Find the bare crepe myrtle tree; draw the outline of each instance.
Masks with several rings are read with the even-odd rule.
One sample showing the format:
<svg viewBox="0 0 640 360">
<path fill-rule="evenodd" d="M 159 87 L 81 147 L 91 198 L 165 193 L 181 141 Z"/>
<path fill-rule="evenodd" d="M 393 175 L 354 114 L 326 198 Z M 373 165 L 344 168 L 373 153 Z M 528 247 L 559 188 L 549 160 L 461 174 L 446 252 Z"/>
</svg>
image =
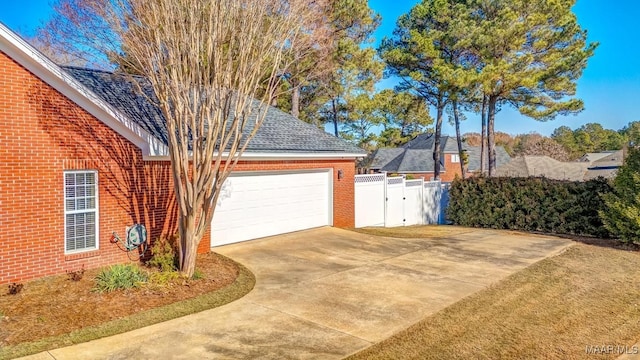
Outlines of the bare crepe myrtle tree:
<svg viewBox="0 0 640 360">
<path fill-rule="evenodd" d="M 281 74 L 286 73 L 288 53 L 295 45 L 296 39 L 316 22 L 324 3 L 309 0 L 90 0 L 84 4 L 86 12 L 95 15 L 85 17 L 112 33 L 99 39 L 108 38 L 103 53 L 121 69 L 144 77 L 156 96 L 151 98 L 162 111 L 165 118 L 176 199 L 179 206 L 179 232 L 178 251 L 180 271 L 190 278 L 194 272 L 198 245 L 211 222 L 222 186 L 264 120 L 268 106 L 279 84 Z M 112 51 L 114 42 L 119 46 L 119 51 Z M 82 0 L 69 0 L 77 5 Z"/>
</svg>

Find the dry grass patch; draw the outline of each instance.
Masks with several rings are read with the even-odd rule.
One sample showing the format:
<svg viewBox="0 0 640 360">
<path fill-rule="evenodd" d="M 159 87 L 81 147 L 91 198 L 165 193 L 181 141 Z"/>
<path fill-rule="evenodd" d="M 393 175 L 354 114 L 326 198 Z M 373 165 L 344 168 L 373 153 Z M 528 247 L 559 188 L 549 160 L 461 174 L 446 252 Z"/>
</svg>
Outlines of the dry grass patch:
<svg viewBox="0 0 640 360">
<path fill-rule="evenodd" d="M 640 338 L 640 253 L 584 244 L 577 244 L 557 256 L 539 262 L 476 294 L 472 295 L 384 341 L 353 355 L 349 359 L 522 359 L 582 359 L 594 356 L 585 352 L 588 345 L 608 345 L 631 348 Z M 619 353 L 601 354 L 599 358 L 616 358 Z"/>
</svg>

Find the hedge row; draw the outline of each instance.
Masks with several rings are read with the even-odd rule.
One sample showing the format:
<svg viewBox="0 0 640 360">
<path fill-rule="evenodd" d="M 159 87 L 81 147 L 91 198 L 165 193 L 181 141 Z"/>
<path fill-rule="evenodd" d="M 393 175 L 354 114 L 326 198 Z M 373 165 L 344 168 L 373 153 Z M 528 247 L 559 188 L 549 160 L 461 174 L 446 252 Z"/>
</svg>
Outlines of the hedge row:
<svg viewBox="0 0 640 360">
<path fill-rule="evenodd" d="M 455 180 L 450 188 L 447 212 L 448 219 L 455 224 L 463 226 L 543 232 L 548 233 L 581 235 L 601 237 L 609 237 L 609 233 L 604 227 L 597 210 L 606 210 L 600 194 L 612 192 L 612 188 L 607 180 L 599 179 L 583 182 L 560 181 L 543 178 L 496 178 L 476 177 L 462 180 Z"/>
</svg>

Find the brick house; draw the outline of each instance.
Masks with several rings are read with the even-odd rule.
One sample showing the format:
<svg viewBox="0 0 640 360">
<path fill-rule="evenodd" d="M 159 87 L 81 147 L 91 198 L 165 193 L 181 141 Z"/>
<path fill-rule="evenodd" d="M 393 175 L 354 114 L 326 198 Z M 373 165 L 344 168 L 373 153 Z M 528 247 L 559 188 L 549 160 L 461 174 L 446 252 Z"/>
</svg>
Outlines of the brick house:
<svg viewBox="0 0 640 360">
<path fill-rule="evenodd" d="M 150 240 L 175 232 L 177 213 L 162 113 L 135 93 L 125 78 L 108 72 L 57 66 L 17 35 L 0 23 L 0 182 L 0 221 L 4 242 L 0 250 L 0 284 L 62 273 L 82 267 L 90 268 L 129 261 L 127 254 L 111 242 L 113 231 L 123 236 L 128 226 L 139 223 L 146 227 Z M 199 251 L 206 252 L 213 246 L 320 226 L 354 227 L 354 160 L 365 155 L 363 151 L 289 115 L 271 108 L 265 121 L 223 189 L 211 230 L 201 242 Z"/>
<path fill-rule="evenodd" d="M 427 181 L 433 179 L 434 159 L 433 161 L 434 138 L 433 134 L 421 134 L 399 148 L 380 148 L 373 153 L 364 162 L 369 164 L 368 168 L 376 172 L 385 172 L 409 176 L 416 178 L 423 178 Z M 441 172 L 440 176 L 441 182 L 451 182 L 456 176 L 461 177 L 461 171 L 460 162 L 463 161 L 460 157 L 458 150 L 456 138 L 449 136 L 442 136 L 440 143 L 441 152 L 440 159 Z M 467 155 L 467 177 L 480 171 L 480 147 L 463 144 L 463 148 Z M 497 166 L 501 166 L 511 160 L 508 154 L 502 146 L 496 146 L 496 158 Z"/>
</svg>

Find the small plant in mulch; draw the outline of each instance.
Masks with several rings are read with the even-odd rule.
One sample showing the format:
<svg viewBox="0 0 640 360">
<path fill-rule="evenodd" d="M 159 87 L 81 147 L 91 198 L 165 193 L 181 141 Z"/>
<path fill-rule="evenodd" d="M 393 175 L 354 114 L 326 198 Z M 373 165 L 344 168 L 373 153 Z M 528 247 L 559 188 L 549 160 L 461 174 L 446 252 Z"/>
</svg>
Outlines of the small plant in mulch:
<svg viewBox="0 0 640 360">
<path fill-rule="evenodd" d="M 176 271 L 159 271 L 155 272 L 151 272 L 149 276 L 149 283 L 156 286 L 165 286 L 172 283 L 180 278 L 180 273 Z"/>
<path fill-rule="evenodd" d="M 199 280 L 204 278 L 205 277 L 203 272 L 196 268 L 191 278 L 193 280 Z"/>
<path fill-rule="evenodd" d="M 151 248 L 152 257 L 146 262 L 147 266 L 157 269 L 157 271 L 152 271 L 149 276 L 149 285 L 154 286 L 164 287 L 179 280 L 181 276 L 177 269 L 177 258 L 175 249 L 176 235 L 169 237 L 164 236 L 156 240 Z"/>
<path fill-rule="evenodd" d="M 85 271 L 84 263 L 81 268 L 81 269 L 73 271 L 71 271 L 67 270 L 66 273 L 69 280 L 74 281 L 80 281 L 83 277 L 84 274 L 86 270 Z"/>
<path fill-rule="evenodd" d="M 100 272 L 95 278 L 96 282 L 95 291 L 100 292 L 109 292 L 121 289 L 125 289 L 136 288 L 147 282 L 149 276 L 139 267 L 132 264 L 118 264 L 102 270 Z"/>
<path fill-rule="evenodd" d="M 152 256 L 147 263 L 149 266 L 158 268 L 162 272 L 174 272 L 177 270 L 176 265 L 176 253 L 174 249 L 175 237 L 168 238 L 166 237 L 162 237 L 155 241 L 151 249 Z"/>
<path fill-rule="evenodd" d="M 22 283 L 12 283 L 8 285 L 8 294 L 11 295 L 15 295 L 19 293 L 20 293 L 24 286 Z"/>
</svg>

